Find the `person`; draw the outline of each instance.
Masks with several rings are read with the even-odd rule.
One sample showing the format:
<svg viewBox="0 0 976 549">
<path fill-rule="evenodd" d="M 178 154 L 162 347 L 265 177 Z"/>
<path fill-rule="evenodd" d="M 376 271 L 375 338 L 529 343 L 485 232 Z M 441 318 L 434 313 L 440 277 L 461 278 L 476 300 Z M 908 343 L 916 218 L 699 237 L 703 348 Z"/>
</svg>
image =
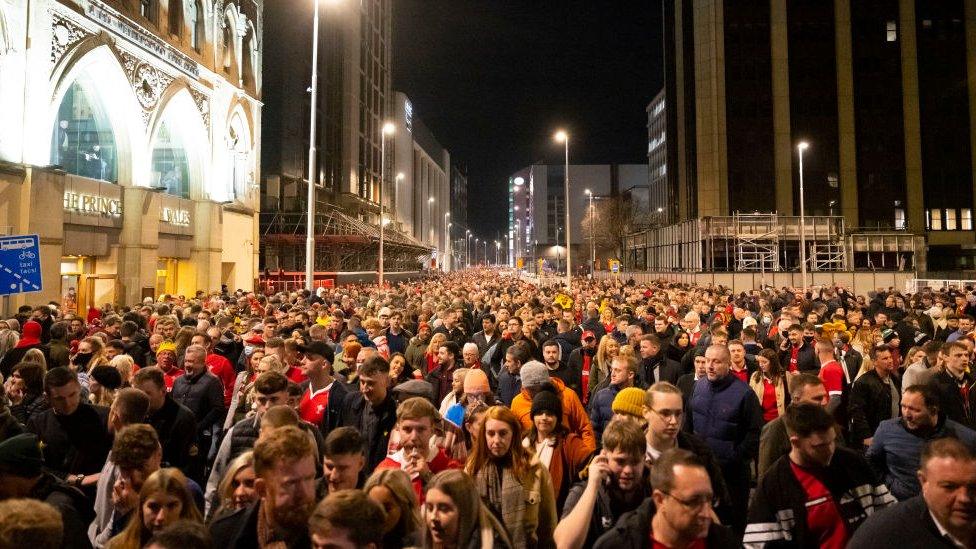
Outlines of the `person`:
<svg viewBox="0 0 976 549">
<path fill-rule="evenodd" d="M 311 541 L 311 545 L 317 549 L 359 548 L 364 549 L 377 549 L 383 547 L 383 530 L 375 526 L 385 523 L 385 514 L 380 506 L 368 498 L 361 490 L 342 490 L 330 494 L 317 505 L 308 520 L 307 528 Z"/>
<path fill-rule="evenodd" d="M 869 517 L 854 534 L 848 547 L 852 549 L 867 549 L 877 547 L 900 547 L 916 549 L 971 547 L 976 536 L 976 470 L 976 458 L 971 449 L 953 437 L 930 440 L 922 449 L 918 474 L 921 490 L 920 494 Z"/>
<path fill-rule="evenodd" d="M 516 415 L 510 410 L 502 406 L 493 406 L 488 410 L 464 470 L 474 478 L 478 494 L 509 529 L 514 547 L 553 547 L 552 537 L 556 521 L 555 499 L 548 471 L 522 446 L 521 425 Z"/>
<path fill-rule="evenodd" d="M 754 359 L 746 354 L 746 350 L 741 340 L 734 339 L 726 345 L 730 352 L 731 361 L 730 366 L 730 373 L 742 381 L 748 384 L 753 373 L 757 371 L 758 367 Z"/>
<path fill-rule="evenodd" d="M 680 363 L 669 358 L 663 350 L 661 338 L 654 334 L 648 334 L 640 337 L 639 350 L 641 360 L 638 385 L 643 389 L 660 381 L 664 381 L 675 384 L 683 372 Z"/>
<path fill-rule="evenodd" d="M 815 372 L 820 368 L 812 345 L 804 339 L 804 330 L 801 324 L 794 324 L 789 326 L 787 333 L 787 337 L 780 348 L 780 363 L 788 373 L 803 372 Z"/>
<path fill-rule="evenodd" d="M 149 367 L 138 370 L 133 378 L 133 387 L 148 395 L 150 404 L 147 421 L 158 434 L 163 448 L 163 464 L 184 470 L 189 466 L 190 460 L 200 452 L 196 440 L 196 421 L 192 412 L 174 399 L 166 389 L 165 375 L 160 367 Z"/>
<path fill-rule="evenodd" d="M 748 511 L 748 521 L 742 541 L 744 545 L 763 544 L 768 547 L 845 547 L 850 538 L 866 517 L 894 503 L 894 499 L 883 483 L 878 482 L 868 463 L 855 451 L 835 447 L 836 432 L 833 418 L 824 407 L 813 404 L 790 405 L 784 418 L 792 449 L 788 456 L 780 457 L 759 481 Z"/>
<path fill-rule="evenodd" d="M 402 326 L 403 314 L 398 311 L 393 311 L 389 316 L 389 324 L 386 329 L 385 334 L 391 355 L 405 352 L 409 341 L 414 335 Z"/>
<path fill-rule="evenodd" d="M 306 345 L 299 345 L 298 350 L 303 354 L 300 362 L 302 373 L 308 379 L 301 384 L 308 387 L 303 392 L 299 406 L 300 415 L 303 420 L 319 427 L 322 436 L 326 436 L 339 425 L 342 410 L 347 398 L 347 389 L 343 383 L 335 383 L 332 370 L 334 359 L 334 351 L 327 343 L 320 341 L 313 341 Z"/>
<path fill-rule="evenodd" d="M 470 341 L 477 345 L 481 364 L 491 364 L 491 355 L 501 338 L 501 334 L 497 327 L 497 322 L 494 314 L 489 313 L 481 317 L 482 330 L 474 334 Z"/>
<path fill-rule="evenodd" d="M 789 453 L 791 448 L 783 417 L 783 415 L 763 425 L 760 437 L 757 471 L 760 478 L 767 471 L 778 458 Z M 828 396 L 822 380 L 813 374 L 801 373 L 790 377 L 791 391 L 791 404 L 807 403 L 824 406 L 828 404 Z"/>
<path fill-rule="evenodd" d="M 214 511 L 212 520 L 216 520 L 246 507 L 257 501 L 257 495 L 254 489 L 254 481 L 256 477 L 254 472 L 253 457 L 253 452 L 249 451 L 236 457 L 229 465 L 218 487 L 219 504 Z"/>
<path fill-rule="evenodd" d="M 684 404 L 680 390 L 675 386 L 667 382 L 659 382 L 650 386 L 644 393 L 642 414 L 647 426 L 645 433 L 646 444 L 645 463 L 651 468 L 664 452 L 676 448 L 691 451 L 700 458 L 709 475 L 714 492 L 722 505 L 730 505 L 730 498 L 720 466 L 713 453 L 706 443 L 696 436 L 680 429 L 684 410 Z"/>
<path fill-rule="evenodd" d="M 730 549 L 742 546 L 730 529 L 715 522 L 713 505 L 716 498 L 707 469 L 698 456 L 691 451 L 679 449 L 672 449 L 663 453 L 651 468 L 650 477 L 654 489 L 651 497 L 644 500 L 637 509 L 624 513 L 613 527 L 601 536 L 594 545 L 595 549 L 630 548 L 637 549 L 646 547 Z"/>
<path fill-rule="evenodd" d="M 596 440 L 590 420 L 578 397 L 573 391 L 567 390 L 564 384 L 557 378 L 551 378 L 545 365 L 537 361 L 530 361 L 521 367 L 522 388 L 510 404 L 511 411 L 519 418 L 523 431 L 528 430 L 532 426 L 531 413 L 531 405 L 534 395 L 544 387 L 550 387 L 561 399 L 563 407 L 562 423 L 572 432 L 583 438 L 584 442 L 596 448 Z"/>
<path fill-rule="evenodd" d="M 576 386 L 568 385 L 575 392 L 584 405 L 588 404 L 589 390 L 589 378 L 592 368 L 595 363 L 596 347 L 596 337 L 593 331 L 589 330 L 584 330 L 581 335 L 581 339 L 582 345 L 571 352 L 568 361 L 568 368 L 574 375 L 579 377 L 579 384 Z"/>
<path fill-rule="evenodd" d="M 396 423 L 396 403 L 389 389 L 389 363 L 380 356 L 374 355 L 366 359 L 358 369 L 359 392 L 350 394 L 347 398 L 340 422 L 344 426 L 353 427 L 364 436 L 366 448 L 366 470 L 372 471 L 385 459 L 389 442 L 389 436 Z"/>
<path fill-rule="evenodd" d="M 75 373 L 66 368 L 55 368 L 47 372 L 44 378 L 44 389 L 51 408 L 31 417 L 26 426 L 28 431 L 37 435 L 43 445 L 45 467 L 74 486 L 81 488 L 86 475 L 94 475 L 102 469 L 111 444 L 111 438 L 108 431 L 108 408 L 96 406 L 81 401 L 81 386 Z"/>
<path fill-rule="evenodd" d="M 970 360 L 968 347 L 961 340 L 943 345 L 943 352 L 945 356 L 945 362 L 942 370 L 931 377 L 929 383 L 938 393 L 942 411 L 949 418 L 972 429 L 976 429 L 976 381 L 969 371 Z"/>
<path fill-rule="evenodd" d="M 437 364 L 432 370 L 427 373 L 426 380 L 433 387 L 434 393 L 434 402 L 439 403 L 452 392 L 453 372 L 460 367 L 458 364 L 461 354 L 459 344 L 452 340 L 448 340 L 440 344 L 437 349 Z"/>
<path fill-rule="evenodd" d="M 603 431 L 605 427 L 613 417 L 612 405 L 615 398 L 620 391 L 626 388 L 634 386 L 637 375 L 637 362 L 633 358 L 622 355 L 618 355 L 611 359 L 609 377 L 609 386 L 597 391 L 593 398 L 590 409 L 590 420 L 596 439 L 601 440 Z"/>
<path fill-rule="evenodd" d="M 10 403 L 10 413 L 21 425 L 25 425 L 31 417 L 50 407 L 44 389 L 44 378 L 46 371 L 42 365 L 28 362 L 21 362 L 14 367 L 11 377 L 3 382 L 6 396 Z"/>
<path fill-rule="evenodd" d="M 748 504 L 750 475 L 749 464 L 758 451 L 759 435 L 763 424 L 761 407 L 755 394 L 748 385 L 730 373 L 731 356 L 727 347 L 720 345 L 711 345 L 705 350 L 706 368 L 706 377 L 696 382 L 689 406 L 691 413 L 686 418 L 686 426 L 709 445 L 722 467 L 722 471 L 731 499 L 729 514 L 722 518 L 738 533 L 743 530 L 745 522 L 745 510 Z"/>
<path fill-rule="evenodd" d="M 205 526 L 198 522 L 186 520 L 179 520 L 155 533 L 146 545 L 146 549 L 182 549 L 190 547 L 197 549 L 213 549 L 214 545 L 209 532 Z"/>
<path fill-rule="evenodd" d="M 652 492 L 644 460 L 645 448 L 645 435 L 635 422 L 627 420 L 614 420 L 607 426 L 602 440 L 603 446 L 602 451 L 591 460 L 586 480 L 577 482 L 571 489 L 562 510 L 562 517 L 553 534 L 557 546 L 575 549 L 592 546 L 596 540 L 612 527 L 623 513 L 637 508 Z"/>
<path fill-rule="evenodd" d="M 315 482 L 316 470 L 314 445 L 308 434 L 296 426 L 286 426 L 271 431 L 256 442 L 254 449 L 255 489 L 259 500 L 252 505 L 211 523 L 210 530 L 216 547 L 252 548 L 263 547 L 272 543 L 283 543 L 287 546 L 309 546 L 308 521 L 315 505 Z"/>
<path fill-rule="evenodd" d="M 851 440 L 855 448 L 867 447 L 871 445 L 871 439 L 881 421 L 898 417 L 901 391 L 898 378 L 893 374 L 895 370 L 891 348 L 884 343 L 872 347 L 871 357 L 874 368 L 858 377 L 852 386 L 849 402 L 849 412 L 851 420 Z"/>
<path fill-rule="evenodd" d="M 441 420 L 440 414 L 430 401 L 422 397 L 413 397 L 405 400 L 397 407 L 396 426 L 401 438 L 399 450 L 386 458 L 377 465 L 376 470 L 396 469 L 405 471 L 409 476 L 418 501 L 423 502 L 424 485 L 432 475 L 446 469 L 461 468 L 461 464 L 451 459 L 443 449 L 431 444 L 431 438 L 434 433 L 434 428 Z"/>
<path fill-rule="evenodd" d="M 780 366 L 777 353 L 771 349 L 763 349 L 756 358 L 757 369 L 752 375 L 748 382 L 759 400 L 763 415 L 764 424 L 769 422 L 784 414 L 786 405 L 789 397 L 785 376 Z"/>
<path fill-rule="evenodd" d="M 562 402 L 552 386 L 546 385 L 534 395 L 530 415 L 533 422 L 523 443 L 549 471 L 555 497 L 557 509 L 561 509 L 573 484 L 595 450 L 594 446 L 588 443 L 579 435 L 570 431 L 563 423 Z"/>
<path fill-rule="evenodd" d="M 446 414 L 448 409 L 452 406 L 459 403 L 464 394 L 464 380 L 467 374 L 472 369 L 466 368 L 455 368 L 452 373 L 451 391 L 446 394 L 440 402 L 438 410 L 442 416 Z"/>
<path fill-rule="evenodd" d="M 253 416 L 247 417 L 234 425 L 224 435 L 210 468 L 210 473 L 207 481 L 205 497 L 206 501 L 205 516 L 210 517 L 219 502 L 219 486 L 225 476 L 231 461 L 240 455 L 252 449 L 259 435 L 263 417 L 270 408 L 287 404 L 289 379 L 279 372 L 268 372 L 260 376 L 255 382 L 254 394 L 255 412 Z"/>
<path fill-rule="evenodd" d="M 164 468 L 152 473 L 145 481 L 139 493 L 138 503 L 132 513 L 127 526 L 119 535 L 111 539 L 107 545 L 107 549 L 138 549 L 145 546 L 154 533 L 159 531 L 180 519 L 194 521 L 202 524 L 203 520 L 199 510 L 194 503 L 187 482 L 187 478 L 176 468 Z"/>
<path fill-rule="evenodd" d="M 416 547 L 419 543 L 422 533 L 422 520 L 419 513 L 420 505 L 410 478 L 405 471 L 394 469 L 379 469 L 372 474 L 365 484 L 362 491 L 367 495 L 369 499 L 383 509 L 385 516 L 382 528 L 383 534 L 382 547 Z"/>
<path fill-rule="evenodd" d="M 21 362 L 27 352 L 34 348 L 42 351 L 46 364 L 49 360 L 48 347 L 41 342 L 42 328 L 41 324 L 33 320 L 29 320 L 23 324 L 20 337 L 15 346 L 4 353 L 0 359 L 0 378 L 5 379 L 11 375 L 14 366 Z"/>
<path fill-rule="evenodd" d="M 523 365 L 531 361 L 531 347 L 523 340 L 519 340 L 504 349 L 503 358 L 503 367 L 498 375 L 496 384 L 498 396 L 502 403 L 510 407 L 514 399 L 522 389 L 521 369 Z"/>
<path fill-rule="evenodd" d="M 363 473 L 365 462 L 365 443 L 359 432 L 350 427 L 340 427 L 333 430 L 325 440 L 323 455 L 323 474 L 322 485 L 319 493 L 323 494 L 344 489 L 355 489 L 362 486 L 365 479 Z"/>
<path fill-rule="evenodd" d="M 695 385 L 698 381 L 706 376 L 706 361 L 703 352 L 695 351 L 689 351 L 689 354 L 694 354 L 692 361 L 692 371 L 681 376 L 675 385 L 681 390 L 686 403 L 690 401 Z"/>
<path fill-rule="evenodd" d="M 169 341 L 164 341 L 157 347 L 155 359 L 157 367 L 161 369 L 164 375 L 165 385 L 168 392 L 171 392 L 176 379 L 182 377 L 186 372 L 178 365 L 176 345 Z"/>
<path fill-rule="evenodd" d="M 927 441 L 938 438 L 951 437 L 958 439 L 976 452 L 976 432 L 940 414 L 938 395 L 929 385 L 916 385 L 906 389 L 902 395 L 901 408 L 901 418 L 882 420 L 872 439 L 872 443 L 865 456 L 888 487 L 894 497 L 900 501 L 908 499 L 918 494 L 920 489 L 917 475 L 922 448 Z"/>
<path fill-rule="evenodd" d="M 823 382 L 829 398 L 827 409 L 835 417 L 835 421 L 842 425 L 847 424 L 848 417 L 846 412 L 849 405 L 849 394 L 851 385 L 847 380 L 844 368 L 836 358 L 834 345 L 829 339 L 821 338 L 815 342 L 814 347 L 818 360 L 821 365 L 818 375 Z"/>
<path fill-rule="evenodd" d="M 206 352 L 204 361 L 209 372 L 219 379 L 222 384 L 224 392 L 224 407 L 229 408 L 232 400 L 234 387 L 236 380 L 236 374 L 234 368 L 228 359 L 221 355 L 214 352 L 215 342 L 211 336 L 204 332 L 200 332 L 193 335 L 191 339 L 191 344 L 200 346 L 204 348 Z"/>
<path fill-rule="evenodd" d="M 28 499 L 43 502 L 55 508 L 59 514 L 64 533 L 58 542 L 60 547 L 81 549 L 91 547 L 86 532 L 87 526 L 94 517 L 90 501 L 76 488 L 69 486 L 53 475 L 44 471 L 43 456 L 39 440 L 34 434 L 25 433 L 10 438 L 0 443 L 0 502 L 18 499 Z"/>
<path fill-rule="evenodd" d="M 186 348 L 183 366 L 186 373 L 174 381 L 172 395 L 175 401 L 182 404 L 192 412 L 196 420 L 197 431 L 195 441 L 198 450 L 197 454 L 191 457 L 186 467 L 187 475 L 199 483 L 207 481 L 204 476 L 206 463 L 210 450 L 218 431 L 223 423 L 225 410 L 223 385 L 219 379 L 208 371 L 205 361 L 207 350 L 199 345 L 191 345 Z"/>
<path fill-rule="evenodd" d="M 902 376 L 902 389 L 904 393 L 906 388 L 918 384 L 927 384 L 933 375 L 940 371 L 942 364 L 940 360 L 942 353 L 942 342 L 936 341 L 927 341 L 922 347 L 922 355 L 921 359 L 909 365 L 905 370 Z"/>
<path fill-rule="evenodd" d="M 618 355 L 621 347 L 620 343 L 611 335 L 607 334 L 600 339 L 594 359 L 594 366 L 589 373 L 587 402 L 587 406 L 591 408 L 593 399 L 597 391 L 609 385 L 609 372 L 613 358 Z"/>
<path fill-rule="evenodd" d="M 459 470 L 446 470 L 432 477 L 427 489 L 423 513 L 425 524 L 423 547 L 427 549 L 444 549 L 448 548 L 471 549 L 507 549 L 513 547 L 506 529 L 488 508 L 479 495 L 474 482 L 470 476 Z"/>
<path fill-rule="evenodd" d="M 58 510 L 46 503 L 30 499 L 12 499 L 0 502 L 0 547 L 29 547 L 33 549 L 58 549 L 62 547 L 64 528 L 61 515 Z"/>
</svg>

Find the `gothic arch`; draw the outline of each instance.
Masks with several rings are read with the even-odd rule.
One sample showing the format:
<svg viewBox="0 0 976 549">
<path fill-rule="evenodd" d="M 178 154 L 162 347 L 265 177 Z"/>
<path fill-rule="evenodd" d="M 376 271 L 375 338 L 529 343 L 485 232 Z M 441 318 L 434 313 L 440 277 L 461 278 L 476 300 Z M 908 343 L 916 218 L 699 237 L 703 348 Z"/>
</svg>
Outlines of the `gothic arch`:
<svg viewBox="0 0 976 549">
<path fill-rule="evenodd" d="M 182 78 L 173 82 L 163 93 L 150 121 L 147 136 L 147 178 L 152 186 L 158 186 L 156 148 L 159 135 L 164 126 L 180 143 L 184 152 L 188 170 L 187 198 L 196 199 L 205 199 L 210 197 L 212 193 L 209 187 L 213 182 L 211 175 L 210 153 L 212 149 L 209 133 L 192 92 L 186 80 Z"/>
</svg>

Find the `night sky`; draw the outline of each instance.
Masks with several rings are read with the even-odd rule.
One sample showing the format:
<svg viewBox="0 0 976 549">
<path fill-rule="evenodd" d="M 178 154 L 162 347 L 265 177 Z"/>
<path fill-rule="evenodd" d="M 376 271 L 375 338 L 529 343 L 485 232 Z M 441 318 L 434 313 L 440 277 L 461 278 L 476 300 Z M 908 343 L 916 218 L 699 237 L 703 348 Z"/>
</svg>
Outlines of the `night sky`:
<svg viewBox="0 0 976 549">
<path fill-rule="evenodd" d="M 662 86 L 661 0 L 613 1 L 393 0 L 393 88 L 410 96 L 417 114 L 456 161 L 468 165 L 469 189 L 468 216 L 473 232 L 491 238 L 506 229 L 505 193 L 508 175 L 532 163 L 562 163 L 562 147 L 554 143 L 551 136 L 557 127 L 565 127 L 571 134 L 570 163 L 647 163 L 646 107 Z"/>
</svg>

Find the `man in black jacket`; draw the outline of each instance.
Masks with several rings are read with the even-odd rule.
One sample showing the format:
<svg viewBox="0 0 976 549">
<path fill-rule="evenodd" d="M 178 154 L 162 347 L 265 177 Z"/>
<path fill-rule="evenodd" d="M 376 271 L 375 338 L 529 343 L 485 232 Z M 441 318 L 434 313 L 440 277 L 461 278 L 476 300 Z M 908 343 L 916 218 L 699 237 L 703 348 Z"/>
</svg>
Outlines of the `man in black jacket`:
<svg viewBox="0 0 976 549">
<path fill-rule="evenodd" d="M 946 357 L 944 367 L 941 371 L 933 375 L 928 383 L 939 393 L 940 407 L 947 418 L 976 430 L 976 382 L 968 371 L 969 361 L 968 347 L 963 343 L 956 341 L 945 345 L 942 350 Z"/>
<path fill-rule="evenodd" d="M 173 399 L 166 389 L 163 371 L 158 367 L 142 368 L 133 376 L 132 385 L 149 396 L 150 406 L 147 421 L 158 433 L 163 451 L 163 466 L 177 467 L 185 472 L 191 457 L 200 453 L 196 443 L 196 421 L 192 412 L 187 408 Z"/>
<path fill-rule="evenodd" d="M 714 522 L 712 506 L 715 496 L 708 472 L 700 458 L 690 451 L 674 448 L 664 453 L 651 469 L 651 482 L 654 488 L 651 498 L 646 499 L 637 509 L 623 514 L 612 529 L 603 534 L 594 545 L 595 549 L 662 547 L 694 547 L 700 540 L 704 540 L 704 547 L 711 549 L 729 549 L 742 547 L 730 529 Z"/>
<path fill-rule="evenodd" d="M 852 549 L 865 549 L 877 547 L 951 548 L 971 546 L 976 536 L 976 499 L 971 494 L 976 481 L 976 458 L 962 442 L 953 438 L 941 438 L 928 443 L 923 449 L 918 475 L 922 486 L 921 495 L 908 499 L 882 512 L 871 515 L 856 532 L 848 547 Z"/>
<path fill-rule="evenodd" d="M 870 446 L 873 435 L 881 421 L 899 417 L 901 392 L 899 379 L 893 373 L 895 369 L 891 348 L 884 344 L 872 348 L 873 370 L 867 372 L 857 379 L 852 386 L 849 402 L 849 413 L 851 420 L 851 448 L 856 449 Z"/>
<path fill-rule="evenodd" d="M 683 373 L 681 365 L 677 362 L 666 357 L 662 350 L 662 344 L 659 338 L 652 333 L 641 337 L 639 350 L 642 361 L 639 369 L 637 382 L 640 387 L 645 389 L 658 382 L 667 382 L 675 385 Z"/>
<path fill-rule="evenodd" d="M 816 373 L 819 369 L 820 365 L 812 345 L 804 339 L 804 328 L 799 324 L 794 324 L 787 330 L 788 339 L 784 340 L 783 345 L 780 350 L 780 363 L 784 371 L 793 372 L 811 372 Z"/>
<path fill-rule="evenodd" d="M 215 547 L 245 549 L 273 546 L 290 547 L 309 547 L 308 522 L 316 502 L 316 463 L 314 446 L 305 432 L 297 427 L 287 426 L 272 431 L 255 444 L 254 451 L 255 490 L 258 496 L 258 502 L 214 522 L 209 526 Z"/>
<path fill-rule="evenodd" d="M 347 395 L 346 401 L 341 420 L 341 425 L 355 428 L 362 434 L 366 444 L 366 471 L 372 471 L 386 457 L 390 433 L 396 422 L 396 404 L 389 390 L 389 363 L 379 355 L 373 355 L 365 360 L 358 372 L 360 392 Z"/>
<path fill-rule="evenodd" d="M 580 382 L 572 389 L 576 392 L 584 406 L 588 404 L 587 400 L 590 393 L 588 384 L 590 372 L 595 365 L 595 356 L 597 348 L 597 340 L 593 331 L 584 331 L 581 336 L 582 346 L 572 351 L 569 356 L 568 363 L 568 368 L 574 375 L 580 377 Z"/>
<path fill-rule="evenodd" d="M 173 384 L 172 396 L 179 403 L 190 409 L 196 419 L 197 433 L 196 442 L 200 452 L 190 460 L 187 475 L 199 484 L 205 483 L 204 469 L 225 418 L 224 395 L 223 385 L 219 378 L 210 373 L 205 362 L 207 351 L 202 345 L 190 345 L 185 352 L 184 364 L 185 374 L 177 378 Z"/>
<path fill-rule="evenodd" d="M 747 546 L 784 547 L 843 547 L 866 517 L 894 504 L 895 500 L 883 483 L 878 481 L 867 462 L 855 452 L 835 446 L 834 420 L 824 407 L 813 404 L 790 405 L 786 414 L 786 424 L 791 444 L 791 454 L 780 458 L 760 480 L 749 508 L 743 544 Z"/>
</svg>

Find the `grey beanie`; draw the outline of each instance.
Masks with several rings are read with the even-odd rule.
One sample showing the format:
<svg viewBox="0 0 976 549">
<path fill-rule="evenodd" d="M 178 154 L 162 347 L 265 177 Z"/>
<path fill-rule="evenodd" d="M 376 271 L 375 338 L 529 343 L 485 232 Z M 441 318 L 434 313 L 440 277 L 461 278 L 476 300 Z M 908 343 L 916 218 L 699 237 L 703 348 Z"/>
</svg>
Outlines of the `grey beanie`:
<svg viewBox="0 0 976 549">
<path fill-rule="evenodd" d="M 549 381 L 549 371 L 545 364 L 538 361 L 534 360 L 525 363 L 520 370 L 520 375 L 523 387 L 538 387 Z"/>
</svg>

